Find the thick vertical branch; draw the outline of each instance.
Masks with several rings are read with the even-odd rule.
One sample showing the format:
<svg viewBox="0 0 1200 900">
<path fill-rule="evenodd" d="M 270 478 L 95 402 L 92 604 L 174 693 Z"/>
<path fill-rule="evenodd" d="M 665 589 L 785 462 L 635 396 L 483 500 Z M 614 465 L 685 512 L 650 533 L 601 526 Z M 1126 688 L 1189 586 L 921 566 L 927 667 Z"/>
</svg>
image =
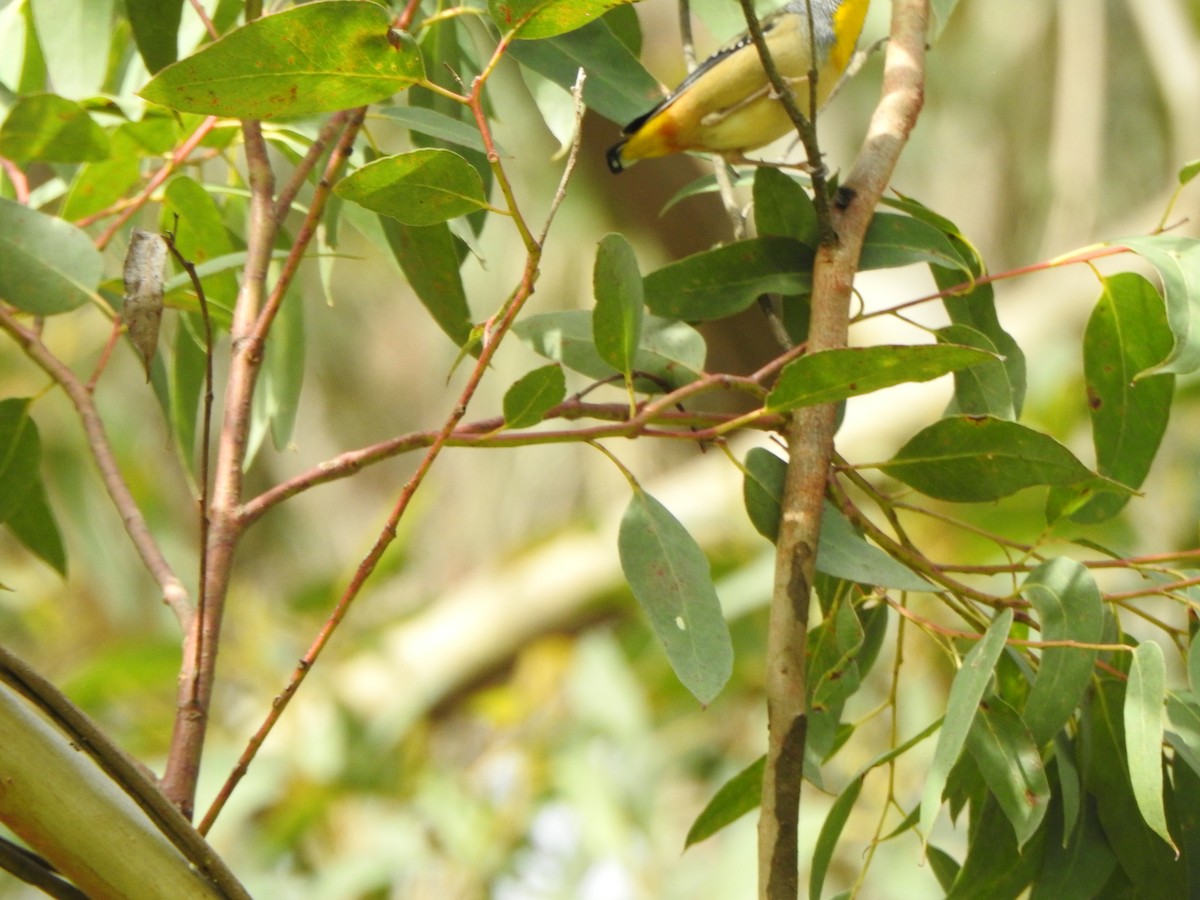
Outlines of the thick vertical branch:
<svg viewBox="0 0 1200 900">
<path fill-rule="evenodd" d="M 766 682 L 768 701 L 769 741 L 759 829 L 759 895 L 770 900 L 795 900 L 799 895 L 798 818 L 807 723 L 807 622 L 823 498 L 833 452 L 834 406 L 798 410 L 787 426 L 789 461 L 777 547 L 775 584 L 771 607 Z M 846 182 L 843 196 L 849 201 L 833 215 L 838 241 L 819 248 L 814 267 L 813 306 L 808 345 L 810 353 L 845 346 L 847 339 L 850 294 L 864 234 L 922 104 L 927 0 L 893 0 L 893 15 L 881 97 L 859 157 Z"/>
</svg>

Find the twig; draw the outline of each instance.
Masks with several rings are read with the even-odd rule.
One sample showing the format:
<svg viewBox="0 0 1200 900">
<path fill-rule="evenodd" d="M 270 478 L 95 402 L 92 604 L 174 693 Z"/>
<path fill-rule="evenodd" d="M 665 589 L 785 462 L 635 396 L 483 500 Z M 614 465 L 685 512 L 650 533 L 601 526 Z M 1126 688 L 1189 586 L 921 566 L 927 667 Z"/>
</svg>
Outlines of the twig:
<svg viewBox="0 0 1200 900">
<path fill-rule="evenodd" d="M 185 587 L 166 561 L 122 475 L 91 393 L 73 372 L 46 347 L 37 334 L 21 325 L 4 308 L 0 306 L 0 329 L 11 335 L 28 357 L 64 390 L 74 406 L 82 424 L 89 448 L 99 470 L 102 481 L 125 526 L 125 530 L 147 569 L 160 588 L 163 601 L 173 612 L 185 632 L 192 624 L 194 612 Z"/>
</svg>

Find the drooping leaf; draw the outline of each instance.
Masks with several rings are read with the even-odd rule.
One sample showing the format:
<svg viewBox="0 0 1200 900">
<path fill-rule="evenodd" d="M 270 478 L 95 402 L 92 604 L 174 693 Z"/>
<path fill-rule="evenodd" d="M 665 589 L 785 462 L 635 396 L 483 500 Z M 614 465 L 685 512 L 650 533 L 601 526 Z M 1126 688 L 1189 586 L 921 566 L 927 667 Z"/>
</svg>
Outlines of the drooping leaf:
<svg viewBox="0 0 1200 900">
<path fill-rule="evenodd" d="M 441 329 L 461 348 L 468 342 L 473 323 L 460 272 L 460 260 L 450 228 L 444 223 L 427 226 L 410 226 L 388 216 L 380 216 L 379 221 L 396 260 L 417 297 Z"/>
<path fill-rule="evenodd" d="M 1081 818 L 1078 829 L 1063 826 L 1064 815 L 1052 816 L 1045 858 L 1039 877 L 1034 882 L 1029 900 L 1091 900 L 1102 895 L 1101 890 L 1117 866 L 1117 861 L 1097 820 L 1094 809 L 1089 808 Z M 1073 823 L 1074 819 L 1066 818 L 1067 822 Z"/>
<path fill-rule="evenodd" d="M 435 225 L 486 207 L 487 203 L 479 173 L 460 155 L 444 149 L 427 148 L 378 159 L 358 169 L 336 185 L 335 192 L 343 198 L 411 226 Z"/>
<path fill-rule="evenodd" d="M 1028 729 L 1015 709 L 998 697 L 991 697 L 985 701 L 969 732 L 967 745 L 985 781 L 1013 828 L 1019 849 L 1023 848 L 1038 830 L 1047 812 L 1051 791 L 1038 747 Z"/>
<path fill-rule="evenodd" d="M 957 502 L 979 502 L 995 500 L 1027 487 L 1042 485 L 1071 485 L 1090 482 L 1105 489 L 1122 490 L 1121 486 L 1093 473 L 1066 448 L 1052 438 L 1018 423 L 987 416 L 957 416 L 945 418 L 924 429 L 907 442 L 890 461 L 881 467 L 887 473 L 930 497 Z"/>
<path fill-rule="evenodd" d="M 783 370 L 765 405 L 769 412 L 785 412 L 802 407 L 838 401 L 903 383 L 928 381 L 953 371 L 995 359 L 991 354 L 973 348 L 947 344 L 879 346 L 833 349 L 804 355 L 788 364 Z"/>
<path fill-rule="evenodd" d="M 588 108 L 610 120 L 623 125 L 652 108 L 662 97 L 658 82 L 619 38 L 606 20 L 591 23 L 575 31 L 540 41 L 514 41 L 507 52 L 519 62 L 567 90 L 574 84 L 579 69 L 583 68 L 587 74 L 583 90 L 583 99 Z M 613 140 L 618 136 L 614 129 Z"/>
<path fill-rule="evenodd" d="M 1174 338 L 1174 345 L 1165 358 L 1140 373 L 1141 377 L 1164 373 L 1185 374 L 1200 368 L 1200 240 L 1166 233 L 1139 237 L 1112 242 L 1126 247 L 1155 267 L 1162 281 L 1167 320 Z"/>
<path fill-rule="evenodd" d="M 706 352 L 704 340 L 696 330 L 683 323 L 648 315 L 643 322 L 641 343 L 633 368 L 643 376 L 635 381 L 636 390 L 661 393 L 694 381 L 702 374 Z M 516 322 L 513 332 L 540 354 L 587 376 L 601 381 L 619 373 L 601 359 L 596 349 L 592 329 L 592 314 L 585 310 L 571 310 L 530 316 Z"/>
<path fill-rule="evenodd" d="M 18 508 L 7 519 L 6 525 L 17 540 L 61 575 L 66 576 L 67 561 L 66 554 L 60 531 L 46 495 L 45 487 L 40 478 L 36 478 L 30 486 Z M 0 471 L 0 486 L 5 482 L 4 474 Z"/>
<path fill-rule="evenodd" d="M 1147 825 L 1167 843 L 1177 855 L 1179 851 L 1168 829 L 1163 799 L 1163 707 L 1165 696 L 1165 664 L 1161 647 L 1153 641 L 1144 641 L 1134 649 L 1123 711 L 1125 742 L 1131 786 L 1138 809 Z"/>
<path fill-rule="evenodd" d="M 992 678 L 996 663 L 1004 648 L 1013 619 L 1012 609 L 1005 609 L 995 619 L 984 635 L 967 654 L 952 683 L 945 716 L 923 792 L 920 807 L 920 828 L 927 841 L 940 807 L 950 772 L 961 755 L 985 691 Z"/>
<path fill-rule="evenodd" d="M 38 467 L 40 456 L 40 442 L 36 425 L 28 413 L 30 401 L 26 398 L 9 398 L 0 401 L 0 523 L 5 522 L 21 508 L 38 479 Z"/>
<path fill-rule="evenodd" d="M 139 93 L 144 99 L 182 111 L 239 118 L 260 119 L 310 115 L 358 107 L 384 100 L 414 83 L 424 75 L 420 52 L 410 37 L 402 34 L 395 48 L 389 41 L 390 16 L 386 8 L 365 0 L 330 0 L 302 5 L 252 21 L 192 55 L 161 70 Z"/>
<path fill-rule="evenodd" d="M 1170 352 L 1172 341 L 1162 301 L 1153 285 L 1137 273 L 1121 273 L 1104 280 L 1104 290 L 1088 322 L 1084 338 L 1084 371 L 1098 472 L 1135 489 L 1141 486 L 1158 451 L 1167 424 L 1174 390 L 1174 376 L 1167 374 L 1138 378 L 1137 374 L 1153 367 Z M 1094 496 L 1070 514 L 1074 521 L 1089 523 L 1104 521 L 1115 515 L 1128 502 L 1128 496 L 1104 492 Z M 1048 504 L 1055 506 L 1053 495 Z"/>
<path fill-rule="evenodd" d="M 1021 593 L 1035 608 L 1041 628 L 1041 641 L 1074 641 L 1083 644 L 1099 642 L 1103 638 L 1104 609 L 1100 592 L 1089 571 L 1077 562 L 1064 557 L 1048 560 L 1028 576 L 1022 586 Z M 1092 676 L 1096 651 L 1080 647 L 1047 647 L 1041 651 L 1040 664 L 1024 706 L 1023 717 L 1037 745 L 1042 746 L 1063 727 L 1079 704 Z"/>
<path fill-rule="evenodd" d="M 406 128 L 437 139 L 462 146 L 478 152 L 486 152 L 486 148 L 478 130 L 460 119 L 449 116 L 434 109 L 429 109 L 418 106 L 390 106 L 379 110 L 380 114 L 399 123 Z M 502 147 L 497 145 L 497 151 L 506 156 Z"/>
<path fill-rule="evenodd" d="M 989 415 L 1004 419 L 1014 419 L 1013 390 L 1008 372 L 997 348 L 989 337 L 971 326 L 958 324 L 941 328 L 935 333 L 939 342 L 972 347 L 994 354 L 994 358 L 954 372 L 955 393 L 946 414 Z"/>
<path fill-rule="evenodd" d="M 816 568 L 818 572 L 858 583 L 888 587 L 899 590 L 936 590 L 934 586 L 907 567 L 864 539 L 835 507 L 826 502 L 823 509 Z M 780 505 L 786 473 L 786 462 L 765 448 L 753 448 L 746 454 L 743 499 L 752 523 L 762 535 L 772 542 L 776 541 L 780 512 Z"/>
<path fill-rule="evenodd" d="M 765 755 L 729 780 L 721 787 L 697 817 L 690 828 L 685 841 L 685 849 L 706 839 L 760 805 L 763 775 L 765 768 Z"/>
<path fill-rule="evenodd" d="M 38 37 L 55 92 L 70 99 L 86 99 L 101 92 L 108 69 L 108 60 L 113 22 L 114 0 L 92 0 L 82 3 L 71 0 L 29 0 Z"/>
<path fill-rule="evenodd" d="M 124 0 L 136 45 L 148 71 L 153 75 L 166 66 L 176 61 L 178 57 L 178 33 L 181 22 L 184 0 Z"/>
<path fill-rule="evenodd" d="M 536 424 L 542 420 L 547 412 L 562 401 L 566 393 L 565 379 L 561 365 L 550 364 L 528 372 L 509 388 L 504 397 L 503 405 L 506 428 L 525 428 Z"/>
<path fill-rule="evenodd" d="M 679 680 L 703 705 L 711 702 L 728 680 L 732 671 L 733 652 L 729 632 L 711 578 L 709 563 L 694 539 L 663 505 L 640 489 L 636 489 L 621 521 L 618 542 L 621 565 L 633 593 L 647 615 Z"/>
<path fill-rule="evenodd" d="M 43 214 L 12 201 L 0 197 L 0 299 L 26 312 L 48 316 L 72 310 L 91 299 L 103 273 L 102 258 L 85 232 L 60 219 Z"/>
<path fill-rule="evenodd" d="M 103 160 L 109 156 L 109 139 L 104 131 L 80 104 L 52 94 L 36 94 L 21 97 L 9 112 L 0 129 L 0 155 L 20 163 L 35 161 L 50 163 L 76 163 Z"/>
<path fill-rule="evenodd" d="M 167 185 L 159 220 L 162 231 L 175 231 L 175 244 L 181 255 L 196 266 L 207 298 L 210 302 L 232 309 L 238 290 L 238 281 L 234 269 L 242 264 L 230 258 L 230 267 L 212 270 L 208 264 L 233 253 L 235 248 L 221 211 L 209 190 L 202 184 L 188 176 L 176 176 Z M 191 280 L 184 272 L 184 291 L 194 290 Z"/>
<path fill-rule="evenodd" d="M 527 40 L 549 38 L 578 29 L 596 21 L 610 9 L 628 3 L 633 0 L 489 0 L 489 10 L 493 19 L 502 31 L 516 30 L 517 36 Z"/>
<path fill-rule="evenodd" d="M 798 294 L 811 290 L 812 249 L 792 238 L 761 237 L 742 241 L 695 254 L 654 271 L 645 277 L 645 298 L 647 307 L 657 315 L 693 321 L 727 317 L 747 308 L 761 295 L 767 293 Z"/>
<path fill-rule="evenodd" d="M 597 353 L 603 361 L 624 375 L 630 381 L 640 342 L 643 317 L 643 295 L 642 280 L 633 248 L 621 234 L 613 233 L 602 238 L 598 246 L 593 275 L 593 286 L 596 303 L 593 313 L 593 331 Z"/>
<path fill-rule="evenodd" d="M 809 897 L 819 900 L 823 889 L 825 878 L 839 839 L 843 830 L 863 787 L 864 775 L 851 780 L 831 806 L 818 836 L 810 865 L 809 886 Z"/>
<path fill-rule="evenodd" d="M 951 888 L 946 895 L 946 900 L 1016 900 L 1030 883 L 1041 868 L 1046 842 L 1044 829 L 1039 829 L 1034 838 L 1019 850 L 1011 828 L 994 797 L 989 796 L 978 815 L 973 817 L 971 839 L 967 854 Z"/>
</svg>

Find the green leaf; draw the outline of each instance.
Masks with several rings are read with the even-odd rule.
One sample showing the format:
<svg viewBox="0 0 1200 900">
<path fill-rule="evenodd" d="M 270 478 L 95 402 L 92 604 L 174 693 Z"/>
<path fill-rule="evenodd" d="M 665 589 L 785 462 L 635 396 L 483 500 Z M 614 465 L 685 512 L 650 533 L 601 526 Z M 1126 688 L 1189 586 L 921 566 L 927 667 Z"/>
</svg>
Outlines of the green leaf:
<svg viewBox="0 0 1200 900">
<path fill-rule="evenodd" d="M 1007 369 L 996 346 L 988 336 L 968 325 L 950 325 L 937 330 L 936 335 L 939 342 L 971 347 L 993 354 L 993 359 L 954 372 L 955 392 L 947 414 L 990 415 L 1005 419 L 1014 419 L 1013 390 Z"/>
<path fill-rule="evenodd" d="M 82 166 L 71 184 L 69 192 L 60 212 L 60 218 L 69 221 L 75 221 L 103 210 L 127 196 L 141 180 L 140 159 L 125 149 L 112 158 Z"/>
<path fill-rule="evenodd" d="M 481 152 L 487 152 L 478 129 L 461 120 L 437 111 L 417 106 L 391 106 L 379 110 L 380 114 L 397 122 L 412 131 Z M 497 151 L 504 155 L 508 154 L 497 144 Z"/>
<path fill-rule="evenodd" d="M 1027 577 L 1020 591 L 1036 610 L 1041 628 L 1041 640 L 1098 643 L 1103 639 L 1104 609 L 1100 592 L 1088 570 L 1075 561 L 1062 557 L 1046 561 Z M 1041 651 L 1040 665 L 1025 703 L 1023 717 L 1037 746 L 1044 745 L 1065 725 L 1081 701 L 1092 677 L 1096 651 L 1080 647 L 1048 647 Z"/>
<path fill-rule="evenodd" d="M 0 128 L 0 155 L 22 164 L 32 161 L 51 163 L 75 163 L 103 160 L 109 156 L 109 141 L 105 132 L 78 103 L 53 94 L 35 94 L 18 99 Z"/>
<path fill-rule="evenodd" d="M 36 425 L 29 415 L 29 398 L 8 398 L 0 401 L 0 523 L 6 522 L 19 511 L 39 479 L 38 469 L 40 454 L 40 442 Z"/>
<path fill-rule="evenodd" d="M 583 100 L 589 109 L 622 125 L 647 111 L 663 98 L 657 81 L 614 33 L 607 21 L 599 21 L 567 34 L 541 41 L 516 41 L 508 48 L 508 55 L 567 90 L 571 89 L 581 67 L 588 73 L 583 90 Z"/>
<path fill-rule="evenodd" d="M 274 322 L 266 346 L 263 370 L 255 397 L 266 401 L 273 446 L 278 450 L 285 450 L 290 444 L 299 408 L 300 395 L 303 383 L 307 347 L 303 298 L 299 290 L 293 290 L 286 295 Z"/>
<path fill-rule="evenodd" d="M 549 38 L 578 29 L 595 21 L 610 9 L 628 3 L 633 0 L 488 0 L 489 11 L 493 19 L 502 31 L 516 31 L 518 37 L 527 40 Z"/>
<path fill-rule="evenodd" d="M 1175 380 L 1172 374 L 1138 378 L 1138 373 L 1151 368 L 1169 352 L 1172 341 L 1162 301 L 1153 285 L 1137 273 L 1123 273 L 1104 279 L 1104 290 L 1088 322 L 1084 338 L 1084 371 L 1098 472 L 1137 490 L 1142 484 L 1156 456 L 1168 422 Z M 1094 496 L 1070 514 L 1076 522 L 1097 523 L 1115 516 L 1129 499 L 1126 495 L 1104 493 Z"/>
<path fill-rule="evenodd" d="M 647 315 L 643 321 L 641 345 L 633 368 L 645 377 L 636 379 L 635 388 L 644 392 L 661 393 L 695 381 L 702 374 L 706 350 L 703 339 L 696 330 L 683 323 Z M 571 310 L 531 316 L 517 322 L 513 329 L 514 333 L 537 352 L 591 378 L 602 380 L 619 373 L 600 358 L 593 339 L 592 313 L 585 310 Z"/>
<path fill-rule="evenodd" d="M 1187 665 L 1188 683 L 1192 691 L 1200 691 L 1200 630 L 1192 636 L 1189 646 L 1187 661 Z"/>
<path fill-rule="evenodd" d="M 566 393 L 565 377 L 560 365 L 550 364 L 528 372 L 509 388 L 504 397 L 503 405 L 506 428 L 526 428 L 541 422 L 550 409 L 562 402 Z"/>
<path fill-rule="evenodd" d="M 758 234 L 794 238 L 809 246 L 815 246 L 818 237 L 815 207 L 811 197 L 797 181 L 774 168 L 760 167 L 754 171 L 753 196 L 755 220 Z"/>
<path fill-rule="evenodd" d="M 37 476 L 26 492 L 23 500 L 15 512 L 8 517 L 6 524 L 13 535 L 28 549 L 65 577 L 67 564 L 66 554 L 59 529 L 51 508 L 41 479 Z M 0 485 L 5 481 L 4 474 L 0 472 Z"/>
<path fill-rule="evenodd" d="M 708 561 L 694 539 L 662 504 L 641 490 L 636 488 L 620 524 L 618 546 L 622 568 L 634 595 L 645 611 L 674 671 L 686 688 L 703 704 L 708 704 L 728 681 L 732 671 L 733 652 L 729 632 L 713 585 Z"/>
<path fill-rule="evenodd" d="M 1174 347 L 1160 362 L 1142 371 L 1138 377 L 1167 373 L 1184 374 L 1200 368 L 1200 240 L 1168 234 L 1123 239 L 1112 243 L 1124 246 L 1154 266 L 1162 280 L 1167 319 L 1174 337 Z"/>
<path fill-rule="evenodd" d="M 1045 850 L 1045 830 L 1039 830 L 1036 838 L 1028 843 L 1022 851 L 1017 848 L 1012 830 L 994 797 L 989 796 L 981 811 L 972 817 L 972 829 L 966 857 L 945 900 L 1016 900 L 1030 883 L 1040 869 Z"/>
<path fill-rule="evenodd" d="M 125 0 L 125 5 L 136 45 L 148 71 L 153 75 L 166 66 L 176 61 L 178 57 L 178 33 L 181 22 L 184 0 Z"/>
<path fill-rule="evenodd" d="M 926 849 L 926 856 L 930 864 L 931 869 L 943 892 L 948 892 L 952 886 L 961 868 L 960 864 L 946 852 L 933 845 L 928 845 Z"/>
<path fill-rule="evenodd" d="M 945 418 L 924 429 L 906 443 L 889 462 L 882 465 L 883 471 L 930 497 L 957 502 L 982 502 L 995 500 L 1027 487 L 1042 485 L 1069 485 L 1092 481 L 1104 488 L 1118 490 L 1120 486 L 1102 479 L 1086 467 L 1063 446 L 1049 436 L 1016 423 L 987 416 L 957 416 Z"/>
<path fill-rule="evenodd" d="M 837 798 L 831 806 L 818 836 L 810 865 L 809 888 L 809 897 L 819 900 L 823 889 L 825 878 L 839 839 L 846 823 L 861 792 L 865 778 L 861 775 L 851 781 Z"/>
<path fill-rule="evenodd" d="M 186 314 L 179 317 L 170 369 L 167 398 L 169 418 L 175 438 L 177 451 L 187 471 L 193 475 L 197 473 L 198 458 L 196 452 L 197 414 L 205 378 L 205 349 L 203 345 L 203 328 L 198 314 Z"/>
<path fill-rule="evenodd" d="M 598 245 L 593 277 L 593 285 L 596 304 L 593 313 L 593 331 L 597 353 L 603 361 L 625 375 L 627 381 L 632 381 L 632 370 L 638 351 L 643 320 L 643 287 L 636 257 L 632 247 L 621 234 L 611 233 L 602 238 Z"/>
<path fill-rule="evenodd" d="M 720 318 L 730 316 L 750 306 L 760 295 L 768 293 L 797 294 L 811 290 L 812 249 L 794 239 L 768 236 L 741 241 L 692 255 L 657 270 L 645 277 L 645 297 L 648 308 L 657 315 L 691 321 Z"/>
<path fill-rule="evenodd" d="M 685 849 L 708 838 L 760 805 L 763 775 L 765 768 L 765 756 L 762 756 L 723 785 L 700 813 L 690 828 L 685 841 Z"/>
<path fill-rule="evenodd" d="M 995 359 L 993 355 L 977 349 L 948 344 L 880 346 L 833 349 L 804 355 L 788 364 L 783 370 L 765 405 L 765 411 L 779 413 L 807 406 L 835 402 L 903 383 L 928 381 L 953 371 Z"/>
<path fill-rule="evenodd" d="M 862 271 L 885 268 L 894 268 L 919 263 L 927 263 L 951 270 L 957 270 L 965 277 L 970 277 L 971 271 L 942 231 L 919 219 L 885 213 L 876 213 L 865 236 L 859 267 Z"/>
<path fill-rule="evenodd" d="M 380 216 L 379 221 L 396 260 L 417 297 L 441 329 L 460 347 L 467 345 L 473 325 L 460 271 L 460 260 L 453 236 L 446 222 L 423 227 L 407 225 L 389 216 Z"/>
<path fill-rule="evenodd" d="M 51 79 L 57 93 L 72 99 L 85 99 L 101 92 L 108 69 L 108 59 L 113 26 L 114 0 L 31 0 L 30 4 L 37 33 Z"/>
<path fill-rule="evenodd" d="M 1016 342 L 1000 324 L 995 306 L 994 294 L 991 284 L 977 284 L 963 293 L 945 296 L 943 304 L 953 324 L 969 326 L 987 337 L 1002 356 L 1011 389 L 1011 405 L 1016 416 L 1021 415 L 1026 387 L 1026 366 L 1024 353 Z M 953 233 L 946 236 L 962 259 L 969 260 L 970 278 L 965 278 L 959 269 L 931 265 L 930 270 L 940 291 L 950 291 L 985 274 L 974 250 L 961 235 Z M 928 211 L 918 211 L 914 208 L 911 214 L 928 216 Z"/>
<path fill-rule="evenodd" d="M 835 507 L 826 502 L 823 509 L 816 567 L 819 572 L 853 582 L 902 590 L 931 591 L 938 589 L 907 567 L 864 539 Z M 765 448 L 752 448 L 747 454 L 744 466 L 743 499 L 752 523 L 758 532 L 772 542 L 776 540 L 780 515 L 780 505 L 786 474 L 786 462 Z"/>
<path fill-rule="evenodd" d="M 0 299 L 26 312 L 47 316 L 69 311 L 91 300 L 103 274 L 102 258 L 85 232 L 60 219 L 43 214 L 0 197 Z"/>
<path fill-rule="evenodd" d="M 237 278 L 231 267 L 221 270 L 212 271 L 206 266 L 216 260 L 231 255 L 235 248 L 221 212 L 209 191 L 202 184 L 187 176 L 177 176 L 170 181 L 165 192 L 159 220 L 162 231 L 174 230 L 176 247 L 184 258 L 195 265 L 208 301 L 233 309 L 239 288 Z M 183 282 L 185 290 L 193 290 L 191 279 Z"/>
<path fill-rule="evenodd" d="M 148 101 L 183 111 L 236 118 L 257 119 L 310 115 L 363 106 L 387 99 L 424 76 L 420 53 L 412 39 L 404 34 L 397 49 L 389 43 L 390 14 L 383 6 L 363 0 L 329 0 L 291 8 L 253 21 L 233 31 L 192 56 L 164 68 L 138 93 Z"/>
<path fill-rule="evenodd" d="M 1166 699 L 1166 706 L 1170 723 L 1174 731 L 1166 733 L 1166 740 L 1175 749 L 1177 758 L 1181 759 L 1200 775 L 1200 699 L 1192 692 L 1168 692 Z"/>
<path fill-rule="evenodd" d="M 998 697 L 991 697 L 985 701 L 968 734 L 968 748 L 990 790 L 1013 827 L 1018 849 L 1023 848 L 1038 830 L 1047 811 L 1051 793 L 1038 746 L 1017 711 Z"/>
<path fill-rule="evenodd" d="M 1162 718 L 1165 695 L 1165 664 L 1161 647 L 1153 641 L 1143 641 L 1134 650 L 1123 711 L 1125 742 L 1131 786 L 1138 809 L 1147 825 L 1167 843 L 1178 856 L 1178 849 L 1169 833 L 1163 801 L 1162 746 L 1164 731 Z"/>
<path fill-rule="evenodd" d="M 1200 160 L 1193 160 L 1181 168 L 1178 174 L 1178 179 L 1181 186 L 1188 183 L 1200 174 Z"/>
<path fill-rule="evenodd" d="M 1093 809 L 1089 808 L 1082 817 L 1079 829 L 1073 829 L 1069 826 L 1059 827 L 1064 836 L 1059 840 L 1052 825 L 1046 849 L 1046 856 L 1039 876 L 1034 882 L 1029 900 L 1092 900 L 1102 895 L 1101 890 L 1117 866 L 1117 859 L 1110 848 Z M 1073 823 L 1071 818 L 1061 815 L 1054 817 Z"/>
<path fill-rule="evenodd" d="M 1125 704 L 1126 686 L 1114 677 L 1103 677 L 1092 691 L 1092 701 L 1085 716 L 1081 734 L 1087 738 L 1081 757 L 1085 762 L 1085 785 L 1096 806 L 1099 818 L 1110 847 L 1118 858 L 1121 868 L 1137 888 L 1138 897 L 1188 897 L 1185 867 L 1175 859 L 1171 849 L 1144 822 L 1133 793 L 1126 751 L 1122 710 Z"/>
<path fill-rule="evenodd" d="M 462 157 L 449 150 L 427 148 L 378 159 L 358 169 L 335 186 L 335 193 L 343 198 L 412 226 L 434 225 L 488 207 L 482 183 L 477 171 Z"/>
<path fill-rule="evenodd" d="M 997 616 L 987 631 L 966 656 L 952 683 L 943 724 L 922 794 L 920 809 L 920 829 L 927 840 L 942 802 L 943 793 L 951 771 L 961 754 L 998 660 L 1004 648 L 1013 619 L 1012 609 L 1005 609 Z"/>
</svg>

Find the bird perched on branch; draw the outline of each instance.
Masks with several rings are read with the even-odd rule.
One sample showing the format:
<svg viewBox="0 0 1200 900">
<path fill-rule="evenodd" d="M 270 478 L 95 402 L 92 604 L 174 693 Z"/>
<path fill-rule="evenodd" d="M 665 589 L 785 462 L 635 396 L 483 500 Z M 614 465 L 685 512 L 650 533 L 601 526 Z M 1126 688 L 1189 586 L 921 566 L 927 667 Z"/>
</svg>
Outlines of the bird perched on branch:
<svg viewBox="0 0 1200 900">
<path fill-rule="evenodd" d="M 658 105 L 623 128 L 624 138 L 606 153 L 610 171 L 618 173 L 637 160 L 687 151 L 720 153 L 736 157 L 780 138 L 795 127 L 771 86 L 751 36 L 746 32 L 714 53 Z M 818 107 L 831 95 L 853 57 L 870 0 L 791 0 L 760 23 L 766 43 L 779 73 L 788 81 L 801 112 L 810 117 L 809 70 L 817 71 L 816 99 Z M 809 30 L 810 2 L 813 39 Z"/>
</svg>

